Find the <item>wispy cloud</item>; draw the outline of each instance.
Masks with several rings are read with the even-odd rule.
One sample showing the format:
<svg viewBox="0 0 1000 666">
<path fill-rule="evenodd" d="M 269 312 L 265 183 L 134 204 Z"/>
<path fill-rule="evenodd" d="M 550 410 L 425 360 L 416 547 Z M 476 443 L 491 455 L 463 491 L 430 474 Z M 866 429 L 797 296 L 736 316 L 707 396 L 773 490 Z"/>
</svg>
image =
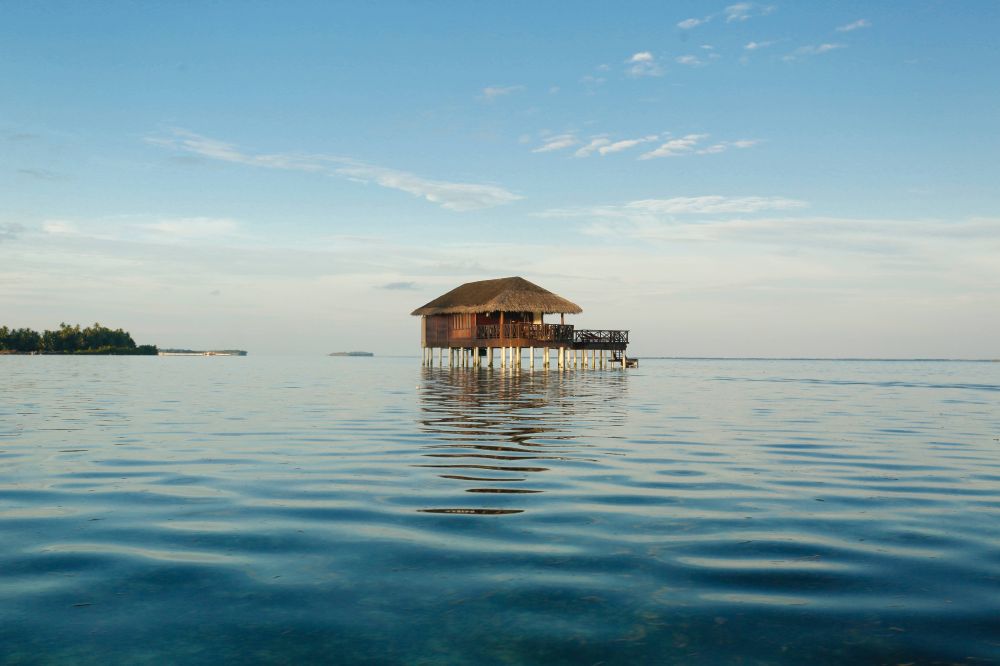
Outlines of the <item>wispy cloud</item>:
<svg viewBox="0 0 1000 666">
<path fill-rule="evenodd" d="M 489 102 L 494 101 L 496 98 L 509 95 L 514 93 L 523 91 L 525 88 L 521 85 L 512 85 L 510 86 L 489 86 L 484 88 L 481 93 L 480 98 Z"/>
<path fill-rule="evenodd" d="M 1000 247 L 1000 221 L 977 219 L 957 221 L 837 218 L 804 216 L 797 212 L 803 205 L 782 205 L 778 200 L 777 216 L 765 207 L 745 212 L 723 209 L 716 212 L 690 214 L 652 210 L 614 210 L 610 215 L 603 211 L 577 216 L 591 223 L 582 230 L 589 235 L 646 242 L 655 241 L 672 242 L 727 243 L 734 247 L 766 246 L 821 256 L 856 255 L 878 256 L 901 265 L 917 265 L 942 251 L 942 245 L 948 244 L 968 250 L 972 242 L 989 248 Z"/>
<path fill-rule="evenodd" d="M 847 47 L 846 45 L 838 43 L 824 43 L 817 45 L 808 45 L 800 47 L 791 53 L 784 56 L 782 59 L 786 61 L 792 61 L 802 57 L 807 57 L 819 55 Z"/>
<path fill-rule="evenodd" d="M 538 217 L 555 218 L 631 219 L 654 217 L 661 218 L 673 218 L 679 216 L 695 216 L 729 214 L 749 214 L 768 211 L 801 209 L 807 205 L 804 201 L 782 197 L 765 197 L 761 196 L 729 197 L 718 195 L 706 195 L 694 197 L 675 197 L 663 199 L 647 199 L 637 200 L 617 205 L 550 209 L 537 214 Z"/>
<path fill-rule="evenodd" d="M 723 14 L 727 23 L 739 22 L 743 22 L 757 16 L 765 16 L 775 11 L 775 6 L 771 5 L 761 5 L 753 3 L 744 2 L 735 4 L 728 6 L 724 9 Z"/>
<path fill-rule="evenodd" d="M 733 5 L 727 6 L 724 11 L 725 18 L 726 22 L 741 22 L 750 19 L 750 10 L 752 5 L 749 3 L 739 3 Z"/>
<path fill-rule="evenodd" d="M 591 138 L 590 142 L 578 149 L 574 154 L 575 157 L 584 158 L 596 153 L 602 156 L 621 152 L 642 144 L 657 140 L 660 136 L 655 134 L 643 137 L 613 141 L 605 135 L 596 136 Z"/>
<path fill-rule="evenodd" d="M 405 192 L 454 211 L 469 211 L 493 207 L 517 201 L 522 197 L 498 186 L 485 184 L 454 182 L 424 178 L 412 173 L 365 163 L 352 158 L 325 154 L 295 153 L 255 154 L 240 150 L 235 145 L 206 137 L 184 130 L 176 129 L 168 137 L 152 137 L 145 140 L 149 143 L 181 152 L 199 155 L 206 158 L 256 167 L 311 172 L 343 177 L 364 182 L 373 182 L 383 187 Z"/>
<path fill-rule="evenodd" d="M 591 75 L 586 75 L 580 78 L 580 82 L 585 88 L 587 93 L 592 95 L 596 93 L 597 89 L 608 81 L 606 77 Z"/>
<path fill-rule="evenodd" d="M 369 165 L 359 164 L 338 168 L 336 173 L 365 181 L 374 182 L 380 186 L 405 192 L 439 205 L 445 209 L 462 212 L 490 208 L 514 202 L 522 198 L 501 187 L 482 184 L 462 183 L 426 179 L 407 172 Z"/>
<path fill-rule="evenodd" d="M 148 231 L 164 240 L 198 240 L 223 237 L 231 235 L 237 231 L 238 223 L 234 220 L 227 218 L 197 217 L 166 219 L 147 224 L 139 225 L 141 229 Z"/>
<path fill-rule="evenodd" d="M 653 77 L 662 76 L 664 72 L 663 68 L 657 61 L 654 55 L 650 51 L 636 52 L 624 62 L 629 66 L 625 69 L 629 76 L 636 78 L 649 76 Z"/>
<path fill-rule="evenodd" d="M 842 32 L 849 32 L 860 29 L 871 27 L 872 23 L 867 19 L 862 18 L 848 24 L 837 27 L 835 31 Z"/>
<path fill-rule="evenodd" d="M 782 197 L 764 197 L 760 196 L 738 197 L 727 197 L 719 195 L 708 195 L 695 197 L 675 197 L 667 199 L 650 199 L 633 201 L 626 205 L 625 209 L 660 214 L 668 214 L 672 215 L 689 214 L 701 215 L 725 213 L 739 213 L 744 214 L 765 211 L 799 209 L 805 207 L 806 203 L 799 200 Z"/>
<path fill-rule="evenodd" d="M 744 46 L 744 50 L 752 51 L 762 49 L 770 46 L 775 43 L 772 41 L 751 41 Z"/>
<path fill-rule="evenodd" d="M 675 62 L 682 65 L 689 66 L 701 66 L 706 64 L 706 61 L 703 60 L 694 55 L 683 55 L 675 58 Z"/>
<path fill-rule="evenodd" d="M 416 282 L 408 281 L 399 281 L 397 282 L 390 282 L 382 285 L 378 288 L 385 290 L 396 291 L 412 291 L 417 289 L 417 285 Z"/>
<path fill-rule="evenodd" d="M 25 168 L 17 169 L 18 174 L 39 180 L 50 181 L 55 181 L 64 180 L 65 177 L 56 173 L 45 169 Z"/>
<path fill-rule="evenodd" d="M 63 220 L 47 220 L 42 225 L 42 230 L 45 234 L 54 235 L 74 235 L 78 233 L 78 229 L 75 223 Z"/>
<path fill-rule="evenodd" d="M 588 157 L 602 147 L 610 144 L 612 142 L 605 136 L 599 136 L 597 137 L 593 137 L 589 143 L 575 151 L 574 156 L 580 158 Z"/>
<path fill-rule="evenodd" d="M 656 141 L 660 135 L 650 135 L 648 136 L 639 138 L 620 140 L 598 148 L 598 152 L 601 156 L 620 152 L 645 143 Z"/>
<path fill-rule="evenodd" d="M 18 223 L 0 223 L 0 242 L 15 240 L 26 230 L 24 226 Z"/>
<path fill-rule="evenodd" d="M 579 139 L 574 134 L 562 134 L 546 138 L 542 145 L 532 150 L 533 153 L 543 153 L 556 151 L 571 147 L 579 143 Z"/>
<path fill-rule="evenodd" d="M 689 30 L 709 22 L 712 18 L 712 15 L 701 18 L 689 18 L 676 23 L 677 27 L 683 30 Z"/>
<path fill-rule="evenodd" d="M 687 154 L 693 152 L 700 141 L 708 137 L 708 134 L 689 134 L 682 137 L 671 139 L 667 141 L 657 148 L 641 155 L 639 159 L 643 160 Z"/>
<path fill-rule="evenodd" d="M 698 154 L 716 154 L 724 152 L 731 148 L 744 149 L 758 145 L 761 140 L 753 139 L 743 139 L 732 141 L 721 141 L 710 145 L 695 151 Z"/>
<path fill-rule="evenodd" d="M 702 17 L 693 17 L 680 21 L 676 25 L 679 29 L 688 31 L 708 23 L 719 17 L 727 23 L 738 23 L 746 21 L 754 17 L 767 15 L 775 11 L 776 7 L 772 5 L 764 5 L 748 2 L 742 2 L 726 6 L 722 11 L 706 15 Z"/>
<path fill-rule="evenodd" d="M 588 235 L 623 239 L 689 241 L 699 242 L 714 241 L 731 232 L 728 225 L 753 225 L 754 217 L 763 213 L 789 212 L 799 210 L 808 206 L 804 201 L 783 197 L 766 197 L 762 196 L 732 197 L 717 195 L 636 200 L 621 204 L 550 209 L 534 214 L 538 217 L 550 219 L 577 219 L 583 223 L 582 231 Z"/>
</svg>

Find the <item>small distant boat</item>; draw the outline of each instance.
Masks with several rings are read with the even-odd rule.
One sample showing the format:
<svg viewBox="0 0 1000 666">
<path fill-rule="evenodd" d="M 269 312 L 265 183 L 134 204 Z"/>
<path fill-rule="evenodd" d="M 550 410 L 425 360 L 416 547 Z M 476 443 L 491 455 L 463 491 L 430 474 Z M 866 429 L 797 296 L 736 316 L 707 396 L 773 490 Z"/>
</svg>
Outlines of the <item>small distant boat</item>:
<svg viewBox="0 0 1000 666">
<path fill-rule="evenodd" d="M 329 356 L 342 357 L 373 357 L 375 353 L 364 351 L 353 351 L 345 352 L 334 352 L 329 354 Z"/>
</svg>

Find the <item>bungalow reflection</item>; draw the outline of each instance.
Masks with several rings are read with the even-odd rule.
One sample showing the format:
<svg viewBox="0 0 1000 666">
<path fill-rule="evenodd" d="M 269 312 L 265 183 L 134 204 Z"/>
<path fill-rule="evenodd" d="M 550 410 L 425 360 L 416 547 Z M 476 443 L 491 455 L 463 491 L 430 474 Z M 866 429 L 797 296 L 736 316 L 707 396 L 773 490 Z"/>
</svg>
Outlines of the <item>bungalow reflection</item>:
<svg viewBox="0 0 1000 666">
<path fill-rule="evenodd" d="M 434 443 L 424 446 L 421 456 L 427 460 L 413 466 L 440 470 L 438 478 L 461 484 L 462 492 L 477 495 L 486 506 L 472 508 L 464 506 L 419 509 L 423 512 L 469 515 L 498 515 L 524 512 L 527 498 L 567 485 L 575 472 L 598 463 L 600 457 L 615 454 L 602 449 L 602 443 L 581 435 L 590 421 L 606 426 L 622 426 L 627 421 L 623 403 L 629 380 L 625 373 L 527 373 L 480 368 L 473 372 L 442 368 L 422 368 L 420 402 L 422 431 L 433 436 Z M 466 503 L 458 495 L 455 502 Z"/>
</svg>

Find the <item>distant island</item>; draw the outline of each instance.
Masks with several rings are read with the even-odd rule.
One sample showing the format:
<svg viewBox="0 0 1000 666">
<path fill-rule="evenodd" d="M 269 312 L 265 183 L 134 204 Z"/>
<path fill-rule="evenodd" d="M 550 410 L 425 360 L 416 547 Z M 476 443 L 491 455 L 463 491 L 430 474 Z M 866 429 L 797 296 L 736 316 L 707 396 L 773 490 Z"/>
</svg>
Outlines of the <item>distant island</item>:
<svg viewBox="0 0 1000 666">
<path fill-rule="evenodd" d="M 6 326 L 0 327 L 0 354 L 91 355 L 158 355 L 158 350 L 155 345 L 137 345 L 129 333 L 120 328 L 112 330 L 98 323 L 83 329 L 78 325 L 69 325 L 62 322 L 57 330 L 46 330 L 41 333 L 28 328 L 11 329 Z"/>
<path fill-rule="evenodd" d="M 158 355 L 165 356 L 246 356 L 248 352 L 244 350 L 229 349 L 225 350 L 202 350 L 180 349 L 160 349 Z"/>
<path fill-rule="evenodd" d="M 329 354 L 329 356 L 344 357 L 370 357 L 374 356 L 374 353 L 365 351 L 352 351 L 346 352 L 342 351 L 340 352 L 334 352 Z"/>
</svg>

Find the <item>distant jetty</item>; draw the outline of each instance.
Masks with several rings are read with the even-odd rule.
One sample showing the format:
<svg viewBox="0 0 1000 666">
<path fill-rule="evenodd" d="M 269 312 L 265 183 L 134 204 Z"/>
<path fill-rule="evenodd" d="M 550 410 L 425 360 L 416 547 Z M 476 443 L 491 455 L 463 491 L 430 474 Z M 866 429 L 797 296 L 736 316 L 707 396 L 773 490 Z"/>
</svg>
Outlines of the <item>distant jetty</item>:
<svg viewBox="0 0 1000 666">
<path fill-rule="evenodd" d="M 158 352 L 160 356 L 246 356 L 248 351 L 242 350 L 201 350 L 179 349 L 162 349 Z"/>
<path fill-rule="evenodd" d="M 373 357 L 375 353 L 364 351 L 343 351 L 339 352 L 334 352 L 329 354 L 329 356 L 340 357 Z"/>
</svg>

